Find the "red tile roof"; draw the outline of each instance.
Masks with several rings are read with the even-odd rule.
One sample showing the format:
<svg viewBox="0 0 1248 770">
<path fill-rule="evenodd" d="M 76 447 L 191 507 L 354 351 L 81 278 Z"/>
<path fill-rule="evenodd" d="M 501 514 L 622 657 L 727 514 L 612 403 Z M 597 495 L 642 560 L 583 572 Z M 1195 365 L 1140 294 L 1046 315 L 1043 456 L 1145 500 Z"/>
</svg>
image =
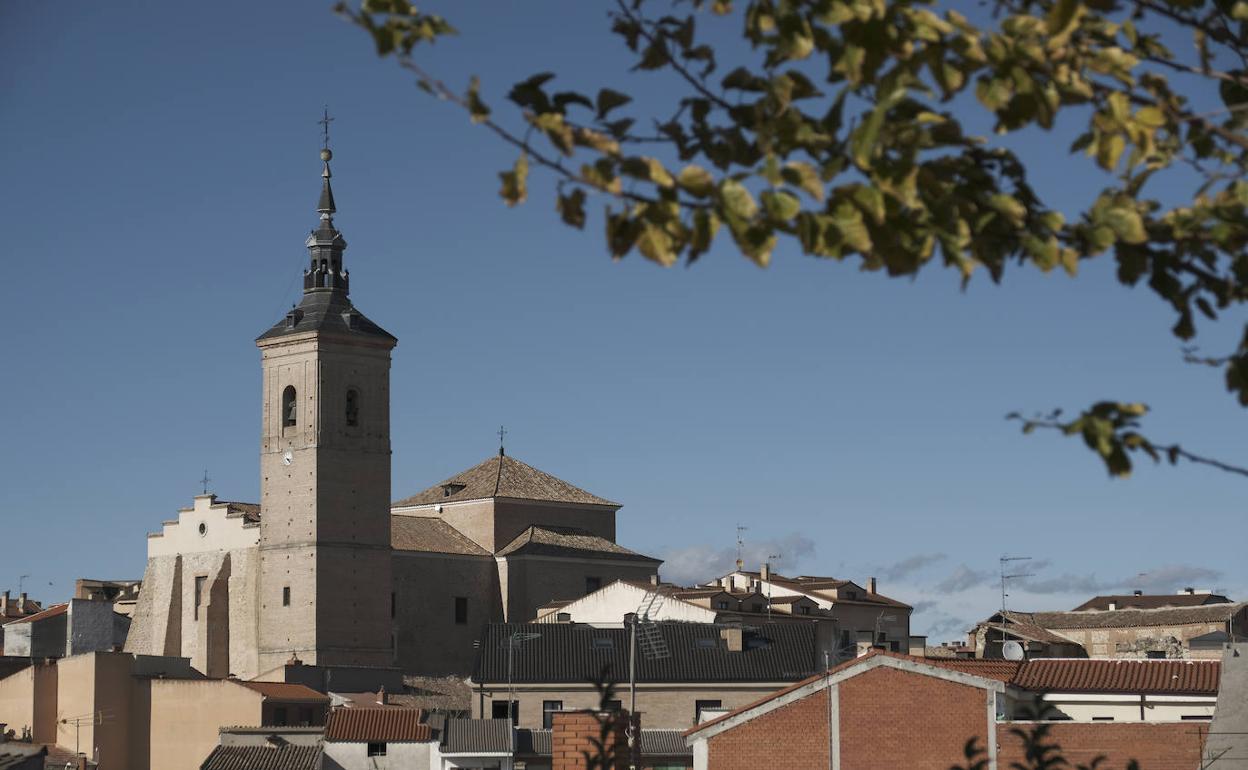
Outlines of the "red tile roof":
<svg viewBox="0 0 1248 770">
<path fill-rule="evenodd" d="M 420 709 L 364 708 L 336 709 L 331 713 L 325 729 L 325 740 L 332 742 L 425 742 L 434 740 L 431 726 L 423 722 L 424 712 Z"/>
<path fill-rule="evenodd" d="M 1221 661 L 1208 660 L 1092 659 L 1034 659 L 1023 664 L 1012 683 L 1023 689 L 1048 692 L 1146 693 L 1216 695 L 1218 691 Z"/>
<path fill-rule="evenodd" d="M 237 683 L 260 693 L 266 698 L 283 701 L 310 701 L 329 702 L 329 697 L 301 684 L 277 682 L 249 681 L 238 681 Z"/>
<path fill-rule="evenodd" d="M 66 613 L 69 607 L 68 602 L 64 604 L 59 604 L 37 613 L 4 623 L 4 625 L 15 625 L 21 623 L 27 623 L 42 620 Z"/>
<path fill-rule="evenodd" d="M 985 659 L 929 658 L 913 658 L 914 660 L 923 662 L 937 667 L 1009 683 L 1013 681 L 1018 673 L 1021 662 L 1016 661 Z"/>
</svg>

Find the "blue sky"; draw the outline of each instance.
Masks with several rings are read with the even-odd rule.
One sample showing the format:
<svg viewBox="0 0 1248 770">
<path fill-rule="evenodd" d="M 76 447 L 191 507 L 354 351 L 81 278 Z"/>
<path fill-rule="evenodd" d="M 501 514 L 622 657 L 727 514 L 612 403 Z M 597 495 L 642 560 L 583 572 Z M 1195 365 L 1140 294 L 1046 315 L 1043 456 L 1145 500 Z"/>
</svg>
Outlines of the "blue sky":
<svg viewBox="0 0 1248 770">
<path fill-rule="evenodd" d="M 580 233 L 558 223 L 548 182 L 536 179 L 528 204 L 508 210 L 497 196 L 497 174 L 515 155 L 452 107 L 424 96 L 392 62 L 377 59 L 368 40 L 317 2 L 148 4 L 0 5 L 0 211 L 7 318 L 0 335 L 6 354 L 0 390 L 8 415 L 0 445 L 1 583 L 51 601 L 68 595 L 75 577 L 126 578 L 142 575 L 146 534 L 188 504 L 206 467 L 223 499 L 258 498 L 259 366 L 253 340 L 296 300 L 304 237 L 316 219 L 320 109 L 334 112 L 335 188 L 356 306 L 399 338 L 393 369 L 394 498 L 405 496 L 482 460 L 496 449 L 495 430 L 506 423 L 510 454 L 621 503 L 619 540 L 636 550 L 668 557 L 667 577 L 708 580 L 732 558 L 736 523 L 744 524 L 749 561 L 779 552 L 784 572 L 881 579 L 880 590 L 916 605 L 915 629 L 946 638 L 998 606 L 997 558 L 1004 553 L 1036 556 L 1030 587 L 1013 590 L 1014 607 L 1066 609 L 1096 591 L 1141 587 L 1170 591 L 1190 584 L 1248 595 L 1242 560 L 1245 481 L 1210 470 L 1141 467 L 1130 481 L 1113 481 L 1078 443 L 1049 435 L 1024 437 L 1002 417 L 1011 410 L 1073 409 L 1107 396 L 1149 402 L 1153 434 L 1231 461 L 1245 456 L 1245 415 L 1224 392 L 1218 373 L 1182 364 L 1169 311 L 1145 290 L 1118 286 L 1108 257 L 1085 264 L 1079 279 L 1012 269 L 999 287 L 978 276 L 964 293 L 953 273 L 934 268 L 914 280 L 895 280 L 803 256 L 785 243 L 766 272 L 722 248 L 690 268 L 661 269 L 634 255 L 616 264 L 607 257 L 597 223 Z M 565 85 L 671 95 L 670 81 L 628 73 L 629 54 L 607 30 L 605 2 L 444 3 L 462 36 L 442 42 L 422 61 L 457 88 L 477 73 L 496 112 L 511 117 L 502 96 L 514 80 L 544 69 L 572 74 Z M 1070 125 L 1013 142 L 1035 168 L 1034 184 L 1055 206 L 1076 207 L 1106 183 L 1084 160 L 1067 156 Z M 1209 351 L 1227 347 L 1243 314 L 1201 332 Z"/>
</svg>

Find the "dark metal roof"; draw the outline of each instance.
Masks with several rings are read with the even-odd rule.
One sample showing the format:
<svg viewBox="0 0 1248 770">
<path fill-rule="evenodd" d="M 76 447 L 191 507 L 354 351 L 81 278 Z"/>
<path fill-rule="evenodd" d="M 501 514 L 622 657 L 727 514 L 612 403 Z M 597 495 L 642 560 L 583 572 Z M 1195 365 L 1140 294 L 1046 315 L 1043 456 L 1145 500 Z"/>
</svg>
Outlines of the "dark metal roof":
<svg viewBox="0 0 1248 770">
<path fill-rule="evenodd" d="M 200 770 L 320 770 L 322 751 L 320 746 L 285 745 L 280 747 L 260 746 L 217 746 L 200 767 Z"/>
<path fill-rule="evenodd" d="M 639 651 L 637 658 L 637 681 L 647 683 L 738 682 L 783 682 L 800 680 L 818 670 L 814 624 L 786 622 L 744 627 L 742 651 L 730 652 L 721 636 L 722 627 L 710 624 L 663 622 L 656 625 L 672 656 L 651 661 Z M 617 682 L 628 678 L 628 630 L 621 628 L 601 629 L 579 624 L 492 624 L 485 627 L 472 680 L 476 683 L 507 682 L 507 641 L 513 633 L 538 633 L 542 636 L 519 643 L 513 654 L 513 681 L 517 683 L 586 683 L 599 677 L 604 668 Z"/>
<path fill-rule="evenodd" d="M 682 730 L 658 729 L 643 729 L 641 733 L 641 754 L 645 757 L 661 757 L 692 756 L 692 748 L 685 743 Z M 543 757 L 552 755 L 552 731 L 548 729 L 517 729 L 515 756 L 520 757 Z"/>
<path fill-rule="evenodd" d="M 453 718 L 447 721 L 442 748 L 443 754 L 466 753 L 510 753 L 512 748 L 510 719 L 475 719 Z"/>
</svg>

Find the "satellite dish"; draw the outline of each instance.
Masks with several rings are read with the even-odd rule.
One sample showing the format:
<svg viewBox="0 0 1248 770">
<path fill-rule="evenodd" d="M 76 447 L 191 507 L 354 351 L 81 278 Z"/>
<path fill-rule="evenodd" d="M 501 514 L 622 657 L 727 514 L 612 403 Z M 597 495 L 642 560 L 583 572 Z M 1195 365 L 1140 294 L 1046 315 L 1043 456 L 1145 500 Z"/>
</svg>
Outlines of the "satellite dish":
<svg viewBox="0 0 1248 770">
<path fill-rule="evenodd" d="M 1004 659 L 1014 661 L 1020 661 L 1025 659 L 1024 649 L 1020 643 L 1016 641 L 1008 641 L 1003 644 L 1002 651 Z"/>
</svg>

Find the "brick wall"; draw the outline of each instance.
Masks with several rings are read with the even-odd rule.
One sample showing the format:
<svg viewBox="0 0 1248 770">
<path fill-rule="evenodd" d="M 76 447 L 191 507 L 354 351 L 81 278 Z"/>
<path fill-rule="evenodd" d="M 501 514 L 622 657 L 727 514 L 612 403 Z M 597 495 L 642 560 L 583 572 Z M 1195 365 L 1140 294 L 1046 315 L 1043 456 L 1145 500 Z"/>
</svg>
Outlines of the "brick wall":
<svg viewBox="0 0 1248 770">
<path fill-rule="evenodd" d="M 1199 767 L 1204 738 L 1202 733 L 1209 728 L 1207 724 L 1188 722 L 1172 723 L 1052 723 L 1047 743 L 1057 743 L 1070 767 L 1088 764 L 1097 756 L 1105 756 L 1104 767 L 1108 770 L 1122 770 L 1130 759 L 1138 761 L 1142 770 L 1192 770 Z M 1022 740 L 1011 732 L 1011 728 L 1031 729 L 1031 725 L 1024 723 L 998 725 L 999 767 L 1008 767 L 1010 762 L 1022 762 L 1024 757 Z"/>
<path fill-rule="evenodd" d="M 829 744 L 827 690 L 821 691 L 771 711 L 713 737 L 708 742 L 708 764 L 714 770 L 756 770 L 769 767 L 783 767 L 787 770 L 827 770 Z M 847 770 L 855 766 L 842 764 Z"/>
<path fill-rule="evenodd" d="M 552 726 L 552 770 L 588 770 L 599 768 L 614 770 L 626 770 L 630 767 L 629 750 L 627 739 L 628 713 L 623 711 L 613 715 L 592 711 L 566 711 L 553 714 Z M 610 720 L 610 733 L 606 745 L 614 751 L 613 760 L 605 765 L 590 762 L 586 755 L 587 751 L 590 758 L 596 758 L 600 752 L 597 742 L 602 740 L 602 719 Z"/>
<path fill-rule="evenodd" d="M 967 740 L 975 736 L 983 747 L 987 730 L 987 691 L 980 688 L 881 666 L 839 683 L 841 768 L 857 770 L 945 770 L 962 759 Z"/>
</svg>

